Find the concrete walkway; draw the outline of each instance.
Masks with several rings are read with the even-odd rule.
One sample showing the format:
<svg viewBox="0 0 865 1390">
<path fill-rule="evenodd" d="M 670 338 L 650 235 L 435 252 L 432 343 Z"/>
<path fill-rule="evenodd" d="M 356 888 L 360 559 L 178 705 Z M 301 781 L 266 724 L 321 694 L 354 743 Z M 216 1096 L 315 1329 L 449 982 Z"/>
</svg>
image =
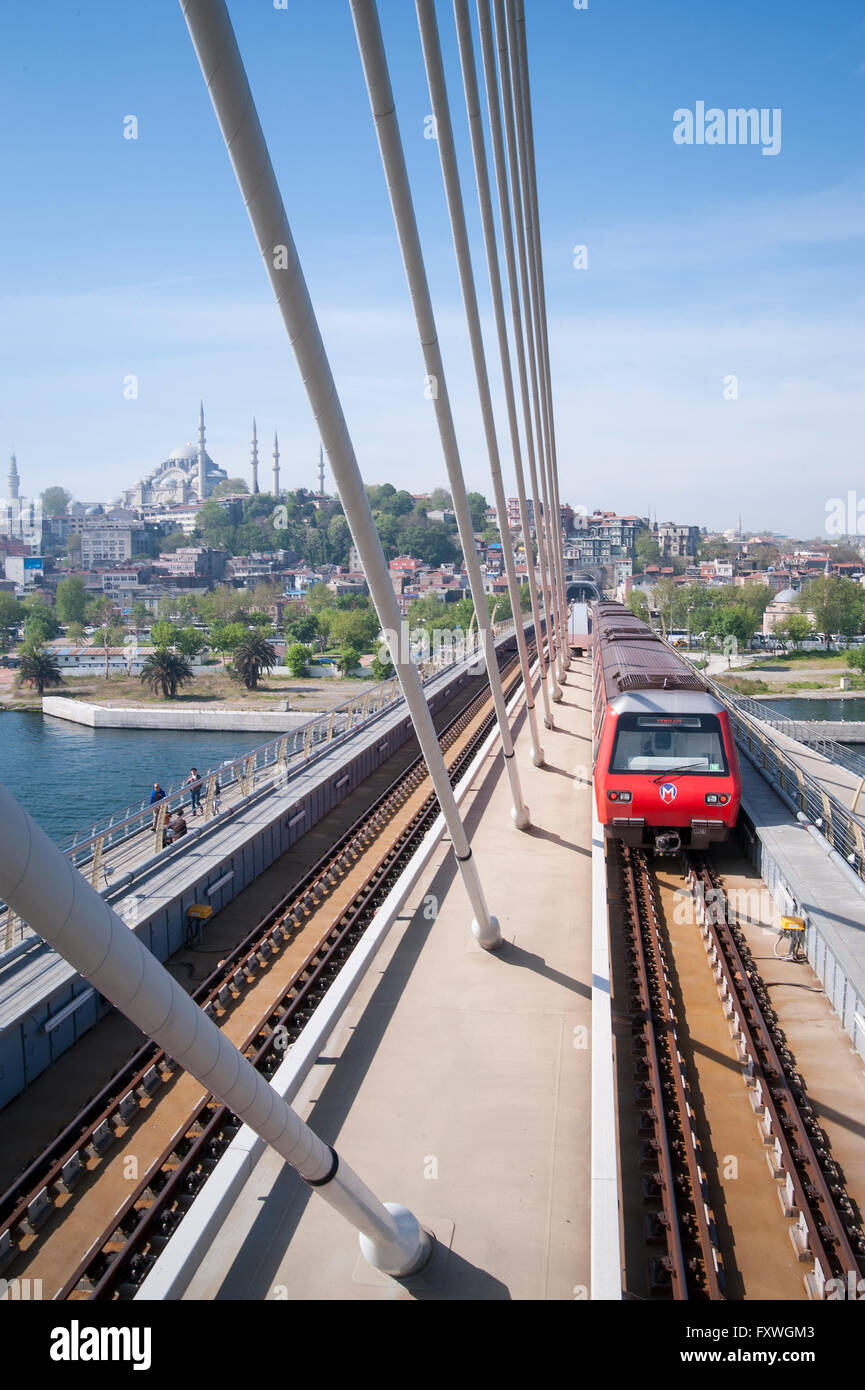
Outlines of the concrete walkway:
<svg viewBox="0 0 865 1390">
<path fill-rule="evenodd" d="M 831 760 L 813 748 L 796 740 L 770 725 L 764 725 L 764 730 L 771 741 L 775 743 L 807 773 L 824 787 L 827 793 L 842 803 L 848 810 L 852 808 L 861 779 L 853 772 Z M 865 788 L 858 799 L 855 818 L 865 826 Z"/>
<path fill-rule="evenodd" d="M 508 944 L 494 956 L 481 951 L 470 936 L 471 911 L 444 842 L 294 1104 L 384 1200 L 403 1202 L 438 1238 L 437 1252 L 426 1272 L 402 1284 L 375 1272 L 360 1259 L 355 1233 L 270 1152 L 263 1156 L 186 1295 L 190 1298 L 329 1300 L 571 1299 L 585 1295 L 589 1280 L 589 1148 L 591 960 L 591 780 L 576 780 L 590 765 L 590 670 L 588 660 L 573 661 L 554 732 L 544 732 L 547 767 L 532 768 L 524 712 L 517 715 L 517 757 L 534 828 L 526 835 L 513 830 L 501 753 L 487 757 L 463 807 L 484 887 Z"/>
</svg>

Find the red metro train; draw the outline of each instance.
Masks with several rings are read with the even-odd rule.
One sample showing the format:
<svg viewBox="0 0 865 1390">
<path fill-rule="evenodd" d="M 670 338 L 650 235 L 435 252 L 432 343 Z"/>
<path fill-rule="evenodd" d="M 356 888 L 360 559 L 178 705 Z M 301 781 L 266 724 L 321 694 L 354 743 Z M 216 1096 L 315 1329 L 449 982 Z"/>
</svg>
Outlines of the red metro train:
<svg viewBox="0 0 865 1390">
<path fill-rule="evenodd" d="M 737 820 L 741 794 L 740 770 L 728 712 L 710 693 L 697 672 L 629 611 L 617 603 L 599 602 L 592 608 L 594 775 L 597 814 L 607 836 L 635 846 L 652 847 L 658 854 L 672 854 L 689 845 L 697 849 L 728 837 Z"/>
</svg>

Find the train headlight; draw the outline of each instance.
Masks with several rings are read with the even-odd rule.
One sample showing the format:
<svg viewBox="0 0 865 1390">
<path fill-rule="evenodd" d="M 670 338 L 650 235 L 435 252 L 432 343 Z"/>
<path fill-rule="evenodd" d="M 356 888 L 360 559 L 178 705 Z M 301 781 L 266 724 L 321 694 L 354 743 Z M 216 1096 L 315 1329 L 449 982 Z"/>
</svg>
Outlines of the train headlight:
<svg viewBox="0 0 865 1390">
<path fill-rule="evenodd" d="M 705 802 L 712 805 L 719 804 L 727 804 L 730 800 L 729 794 L 723 793 L 707 793 L 705 796 Z"/>
<path fill-rule="evenodd" d="M 619 802 L 632 802 L 632 793 L 629 791 L 615 790 L 610 790 L 607 794 L 609 800 Z"/>
</svg>

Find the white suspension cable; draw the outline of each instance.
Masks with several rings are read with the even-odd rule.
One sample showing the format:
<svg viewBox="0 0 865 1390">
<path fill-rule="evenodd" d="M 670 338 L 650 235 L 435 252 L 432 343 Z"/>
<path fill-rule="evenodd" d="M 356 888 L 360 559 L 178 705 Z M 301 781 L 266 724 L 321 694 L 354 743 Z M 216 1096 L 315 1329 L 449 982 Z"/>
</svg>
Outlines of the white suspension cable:
<svg viewBox="0 0 865 1390">
<path fill-rule="evenodd" d="M 478 13 L 481 32 L 483 63 L 506 266 L 524 418 L 527 430 L 527 454 L 534 479 L 533 450 L 520 307 L 502 128 L 490 17 L 482 2 L 478 0 Z M 538 637 L 538 653 L 545 727 L 554 729 L 547 676 L 547 644 L 552 657 L 552 643 L 548 609 L 546 627 L 542 627 L 521 450 L 506 329 L 504 325 L 501 281 L 497 256 L 492 263 L 496 270 L 499 303 L 502 307 L 502 315 L 497 317 L 499 344 L 508 408 L 509 423 L 516 473 L 520 518 L 525 550 L 535 630 Z M 542 559 L 539 541 L 538 568 L 542 575 Z M 487 181 L 487 200 L 491 217 L 491 205 Z M 493 249 L 495 245 L 495 233 L 493 228 Z M 541 587 L 543 600 L 543 580 L 541 576 Z"/>
<path fill-rule="evenodd" d="M 401 616 L 340 401 L 224 0 L 180 0 L 232 164 L 295 356 L 382 627 L 454 849 L 474 916 L 471 930 L 481 945 L 492 950 L 502 942 L 498 923 L 489 913 L 470 845 L 458 811 L 426 699 L 407 644 L 401 640 Z"/>
<path fill-rule="evenodd" d="M 522 622 L 516 570 L 511 543 L 498 443 L 462 196 L 435 10 L 432 0 L 416 0 L 416 7 L 448 207 L 479 395 L 509 593 L 516 624 L 518 647 L 526 697 L 533 763 L 540 767 L 543 762 L 543 751 L 539 746 L 532 682 Z"/>
<path fill-rule="evenodd" d="M 526 156 L 528 202 L 532 266 L 539 313 L 539 329 L 538 342 L 542 385 L 545 395 L 551 497 L 555 512 L 555 551 L 559 573 L 559 600 L 566 639 L 561 652 L 564 671 L 570 667 L 570 644 L 567 638 L 567 605 L 560 494 L 549 345 L 540 226 L 540 221 L 524 4 L 522 0 L 516 0 L 516 46 L 521 85 L 522 121 Z"/>
<path fill-rule="evenodd" d="M 351 0 L 351 8 L 385 175 L 428 379 L 433 383 L 433 403 L 448 474 L 459 533 L 482 640 L 512 798 L 512 818 L 518 829 L 527 829 L 531 820 L 525 807 L 497 661 L 488 606 L 474 540 L 474 534 L 430 294 L 375 0 Z M 518 608 L 514 621 L 520 621 Z"/>
<path fill-rule="evenodd" d="M 514 0 L 506 0 L 507 30 L 507 45 L 510 62 L 511 99 L 518 159 L 523 220 L 519 229 L 521 244 L 524 243 L 530 296 L 526 306 L 527 320 L 531 323 L 530 354 L 534 384 L 539 390 L 534 402 L 536 411 L 540 408 L 540 472 L 544 505 L 545 529 L 551 575 L 552 601 L 556 616 L 558 642 L 557 667 L 560 679 L 564 679 L 564 653 L 566 634 L 563 616 L 561 577 L 559 566 L 560 513 L 554 516 L 548 405 L 542 362 L 542 334 L 534 249 L 531 197 L 528 182 L 528 162 L 522 81 L 515 23 Z"/>
<path fill-rule="evenodd" d="M 523 223 L 522 197 L 518 164 L 518 147 L 507 37 L 501 0 L 494 0 L 494 7 L 501 93 L 513 213 L 513 228 L 516 245 L 523 310 L 522 322 L 525 339 L 525 355 L 531 380 L 531 412 L 527 390 L 523 397 L 527 440 L 534 420 L 534 436 L 537 446 L 537 469 L 534 446 L 529 450 L 530 468 L 534 498 L 536 532 L 538 540 L 545 605 L 551 644 L 549 673 L 552 700 L 559 702 L 563 699 L 556 668 L 561 641 L 558 631 L 559 619 L 555 606 L 555 567 L 548 545 L 549 501 L 547 494 L 542 421 L 532 319 L 532 306 Z"/>
</svg>

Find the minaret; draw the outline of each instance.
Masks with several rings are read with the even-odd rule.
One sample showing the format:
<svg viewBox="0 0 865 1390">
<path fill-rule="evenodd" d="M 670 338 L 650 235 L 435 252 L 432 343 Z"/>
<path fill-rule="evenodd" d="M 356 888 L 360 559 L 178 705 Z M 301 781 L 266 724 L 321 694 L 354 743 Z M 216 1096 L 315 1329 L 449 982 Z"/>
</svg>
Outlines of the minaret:
<svg viewBox="0 0 865 1390">
<path fill-rule="evenodd" d="M 20 480 L 17 468 L 16 456 L 13 451 L 11 457 L 8 478 L 9 499 L 15 501 L 19 500 L 20 492 Z"/>
<path fill-rule="evenodd" d="M 318 469 L 319 479 L 319 483 L 318 492 L 320 497 L 324 497 L 324 474 L 325 468 L 323 456 L 323 447 L 320 443 L 320 453 Z"/>
<path fill-rule="evenodd" d="M 198 439 L 198 493 L 200 502 L 206 499 L 206 467 L 205 432 L 203 402 L 200 402 L 200 409 Z"/>
<path fill-rule="evenodd" d="M 251 474 L 252 490 L 253 494 L 259 494 L 258 473 L 258 449 L 255 417 L 253 418 L 252 427 L 251 458 Z"/>
<path fill-rule="evenodd" d="M 274 437 L 273 460 L 273 494 L 277 501 L 280 495 L 279 482 L 279 453 L 277 432 L 275 431 Z"/>
</svg>

